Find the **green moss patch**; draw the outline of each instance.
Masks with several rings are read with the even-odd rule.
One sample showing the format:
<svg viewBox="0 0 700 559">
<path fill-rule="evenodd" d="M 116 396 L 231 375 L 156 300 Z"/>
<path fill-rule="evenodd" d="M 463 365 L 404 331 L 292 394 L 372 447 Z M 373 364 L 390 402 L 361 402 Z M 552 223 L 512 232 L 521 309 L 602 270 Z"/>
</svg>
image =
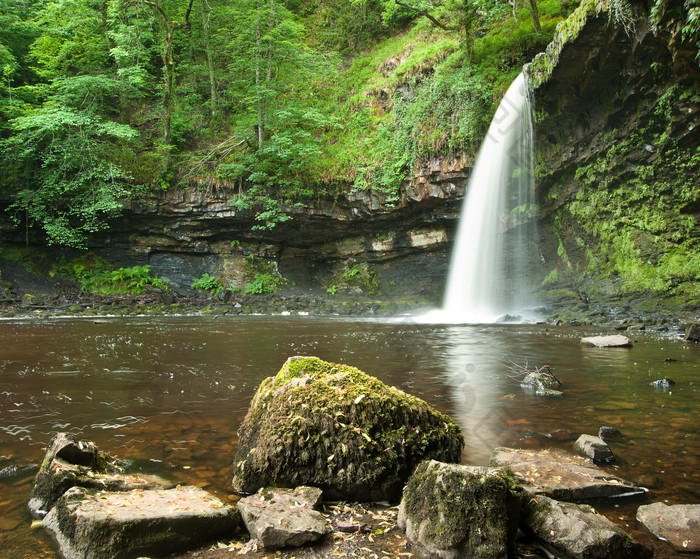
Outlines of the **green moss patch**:
<svg viewBox="0 0 700 559">
<path fill-rule="evenodd" d="M 278 374 L 263 381 L 239 430 L 239 448 L 234 464 L 233 488 L 242 492 L 251 492 L 268 485 L 286 486 L 311 485 L 324 489 L 326 498 L 346 498 L 356 500 L 398 500 L 403 485 L 421 460 L 431 458 L 447 462 L 458 462 L 464 443 L 460 429 L 450 418 L 432 408 L 424 401 L 385 384 L 354 367 L 326 362 L 314 357 L 291 357 Z"/>
</svg>

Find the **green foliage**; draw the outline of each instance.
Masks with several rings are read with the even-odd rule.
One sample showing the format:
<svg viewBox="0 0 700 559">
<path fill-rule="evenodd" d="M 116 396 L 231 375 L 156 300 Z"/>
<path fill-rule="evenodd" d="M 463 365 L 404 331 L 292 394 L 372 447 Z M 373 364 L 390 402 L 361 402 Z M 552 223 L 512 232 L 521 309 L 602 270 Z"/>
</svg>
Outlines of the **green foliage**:
<svg viewBox="0 0 700 559">
<path fill-rule="evenodd" d="M 377 294 L 379 287 L 379 282 L 375 271 L 367 262 L 351 264 L 346 263 L 343 269 L 336 274 L 332 279 L 331 284 L 327 290 L 330 293 L 334 294 L 339 290 L 351 290 L 359 288 L 363 292 L 369 294 Z"/>
<path fill-rule="evenodd" d="M 655 0 L 652 5 L 650 19 L 655 32 L 666 26 L 670 27 L 674 36 L 680 26 L 681 37 L 684 43 L 691 45 L 696 51 L 696 59 L 700 65 L 700 0 L 685 0 L 681 3 L 679 2 L 673 3 L 669 0 Z"/>
<path fill-rule="evenodd" d="M 700 165 L 700 148 L 675 144 L 670 131 L 683 107 L 700 102 L 697 92 L 678 85 L 661 95 L 650 117 L 624 140 L 611 140 L 604 156 L 577 170 L 574 177 L 579 186 L 574 198 L 565 209 L 585 232 L 592 237 L 597 248 L 596 254 L 589 254 L 587 274 L 607 277 L 618 274 L 626 292 L 666 292 L 696 284 L 700 279 L 700 256 L 697 250 L 700 239 L 695 217 L 685 213 L 683 209 L 697 203 L 696 175 Z M 562 237 L 566 234 L 567 217 L 561 213 L 561 219 L 555 223 Z"/>
<path fill-rule="evenodd" d="M 201 277 L 194 280 L 191 284 L 191 289 L 204 292 L 208 292 L 214 295 L 218 295 L 224 288 L 220 280 L 217 278 L 205 272 Z"/>
<path fill-rule="evenodd" d="M 71 261 L 62 260 L 59 264 L 53 266 L 50 275 L 72 279 L 76 279 L 80 284 L 82 291 L 107 295 L 118 294 L 142 294 L 150 287 L 166 291 L 171 291 L 168 282 L 151 274 L 149 266 L 136 266 L 125 268 L 115 268 L 107 261 L 91 253 L 86 254 Z"/>
<path fill-rule="evenodd" d="M 255 229 L 270 229 L 290 218 L 288 207 L 354 187 L 383 191 L 389 204 L 398 202 L 401 184 L 416 166 L 429 157 L 475 151 L 500 96 L 535 47 L 544 45 L 561 11 L 559 0 L 540 0 L 544 32 L 534 34 L 526 6 L 515 21 L 504 3 L 491 0 L 408 1 L 409 10 L 382 0 L 312 2 L 308 0 L 242 0 L 233 4 L 224 0 L 132 2 L 128 0 L 5 0 L 0 18 L 0 138 L 3 142 L 0 187 L 13 197 L 16 223 L 41 229 L 48 243 L 82 247 L 91 234 L 104 228 L 128 198 L 148 190 L 208 183 L 235 185 L 239 194 L 232 204 L 256 216 Z M 426 11 L 444 25 L 434 26 Z"/>
<path fill-rule="evenodd" d="M 275 292 L 286 283 L 283 279 L 270 273 L 265 273 L 257 272 L 252 281 L 246 284 L 244 291 L 245 295 L 253 295 L 271 293 Z"/>
</svg>

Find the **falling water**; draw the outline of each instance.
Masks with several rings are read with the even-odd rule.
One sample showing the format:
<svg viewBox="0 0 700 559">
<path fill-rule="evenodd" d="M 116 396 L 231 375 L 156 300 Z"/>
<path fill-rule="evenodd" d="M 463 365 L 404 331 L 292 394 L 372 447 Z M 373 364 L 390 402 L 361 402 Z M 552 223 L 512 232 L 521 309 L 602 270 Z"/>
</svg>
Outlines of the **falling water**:
<svg viewBox="0 0 700 559">
<path fill-rule="evenodd" d="M 534 220 L 533 128 L 525 75 L 520 74 L 511 85 L 499 106 L 482 145 L 467 188 L 450 267 L 445 298 L 441 313 L 443 320 L 451 322 L 478 323 L 493 322 L 507 313 L 519 313 L 532 304 L 527 293 L 528 277 L 527 269 L 536 239 L 532 231 Z"/>
</svg>

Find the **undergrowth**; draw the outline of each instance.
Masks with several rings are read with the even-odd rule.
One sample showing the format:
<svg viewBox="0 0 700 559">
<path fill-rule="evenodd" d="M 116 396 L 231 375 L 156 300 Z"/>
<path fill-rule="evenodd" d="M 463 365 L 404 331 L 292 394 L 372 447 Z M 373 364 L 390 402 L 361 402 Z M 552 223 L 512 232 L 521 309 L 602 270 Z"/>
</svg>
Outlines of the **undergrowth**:
<svg viewBox="0 0 700 559">
<path fill-rule="evenodd" d="M 125 294 L 141 294 L 152 288 L 167 291 L 171 291 L 168 282 L 151 274 L 149 266 L 137 266 L 116 268 L 106 260 L 92 253 L 88 253 L 70 261 L 63 259 L 58 263 L 53 265 L 49 273 L 50 277 L 61 277 L 77 281 L 84 292 L 106 295 Z"/>
</svg>

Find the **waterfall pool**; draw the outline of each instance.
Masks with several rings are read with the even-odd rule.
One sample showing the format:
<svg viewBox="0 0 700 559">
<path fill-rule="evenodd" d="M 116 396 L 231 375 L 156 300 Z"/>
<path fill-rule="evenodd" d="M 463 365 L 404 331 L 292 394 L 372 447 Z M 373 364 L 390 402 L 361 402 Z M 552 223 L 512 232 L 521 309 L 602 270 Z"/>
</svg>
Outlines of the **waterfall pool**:
<svg viewBox="0 0 700 559">
<path fill-rule="evenodd" d="M 238 426 L 261 379 L 275 374 L 289 355 L 309 355 L 353 365 L 391 385 L 418 396 L 454 418 L 462 427 L 466 442 L 462 463 L 485 464 L 495 446 L 572 449 L 573 438 L 582 433 L 596 434 L 602 424 L 618 428 L 625 438 L 610 444 L 618 462 L 606 468 L 620 477 L 652 485 L 648 502 L 700 503 L 700 439 L 699 435 L 700 347 L 671 335 L 635 333 L 632 349 L 602 349 L 579 346 L 580 337 L 610 333 L 604 328 L 506 324 L 484 325 L 419 324 L 409 316 L 388 321 L 333 318 L 251 316 L 247 317 L 184 317 L 0 321 L 0 544 L 3 559 L 57 557 L 54 544 L 43 530 L 32 529 L 26 505 L 36 466 L 53 431 L 65 430 L 93 440 L 105 451 L 135 462 L 135 467 L 203 487 L 227 500 Z M 563 397 L 542 398 L 521 390 L 516 371 L 546 364 L 563 383 Z M 607 510 L 611 519 L 637 535 L 632 505 Z M 676 382 L 668 391 L 655 389 L 648 383 L 667 376 Z"/>
</svg>

